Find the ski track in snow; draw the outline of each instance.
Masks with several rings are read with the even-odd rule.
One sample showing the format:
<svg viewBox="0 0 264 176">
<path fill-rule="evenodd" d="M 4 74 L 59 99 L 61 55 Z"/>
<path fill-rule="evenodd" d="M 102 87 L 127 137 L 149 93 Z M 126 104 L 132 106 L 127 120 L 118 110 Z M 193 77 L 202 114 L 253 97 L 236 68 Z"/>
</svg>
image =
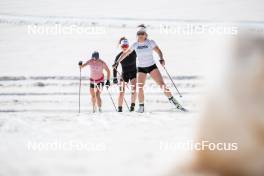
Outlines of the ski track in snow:
<svg viewBox="0 0 264 176">
<path fill-rule="evenodd" d="M 110 176 L 125 175 L 130 176 L 139 175 L 146 176 L 161 175 L 185 157 L 178 157 L 184 153 L 177 150 L 164 150 L 160 148 L 161 143 L 172 142 L 170 143 L 183 142 L 192 139 L 195 127 L 195 123 L 198 119 L 197 104 L 194 100 L 199 95 L 198 90 L 202 90 L 203 79 L 198 78 L 190 79 L 188 77 L 173 77 L 180 89 L 184 89 L 182 102 L 192 111 L 188 113 L 179 112 L 171 107 L 167 99 L 161 94 L 159 89 L 154 89 L 154 93 L 146 93 L 146 112 L 143 114 L 126 112 L 128 111 L 124 105 L 124 113 L 116 113 L 106 92 L 102 93 L 103 105 L 103 113 L 91 113 L 91 107 L 89 95 L 87 93 L 88 85 L 85 80 L 82 88 L 81 109 L 81 114 L 77 114 L 78 106 L 78 79 L 48 79 L 44 78 L 34 79 L 19 79 L 16 77 L 3 78 L 0 82 L 1 86 L 0 93 L 0 134 L 1 138 L 0 145 L 0 162 L 1 166 L 0 175 L 35 175 L 84 175 L 103 176 L 106 172 Z M 65 144 L 73 143 L 91 146 L 88 150 L 65 150 L 61 149 L 37 150 L 33 150 L 29 148 L 30 144 L 40 144 L 46 145 L 51 143 L 61 144 Z M 115 101 L 118 93 L 112 92 Z M 129 93 L 125 95 L 129 103 Z M 147 84 L 153 84 L 153 81 L 148 80 Z M 93 148 L 102 146 L 100 150 Z"/>
</svg>

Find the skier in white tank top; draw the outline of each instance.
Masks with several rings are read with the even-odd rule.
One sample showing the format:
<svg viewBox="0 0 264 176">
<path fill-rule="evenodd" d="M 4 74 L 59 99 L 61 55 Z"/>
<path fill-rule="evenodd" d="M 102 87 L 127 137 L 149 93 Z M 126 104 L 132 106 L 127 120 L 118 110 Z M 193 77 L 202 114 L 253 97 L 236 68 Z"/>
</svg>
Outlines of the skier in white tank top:
<svg viewBox="0 0 264 176">
<path fill-rule="evenodd" d="M 144 85 L 148 74 L 152 75 L 151 76 L 155 81 L 163 90 L 165 95 L 168 97 L 169 101 L 179 109 L 183 111 L 186 111 L 178 102 L 172 95 L 171 91 L 168 89 L 156 64 L 154 59 L 153 52 L 154 51 L 159 55 L 160 59 L 160 64 L 165 67 L 165 63 L 162 52 L 155 42 L 154 40 L 151 40 L 147 38 L 148 35 L 146 31 L 146 27 L 144 25 L 140 25 L 138 26 L 137 35 L 137 42 L 134 43 L 131 48 L 127 49 L 127 51 L 122 54 L 117 61 L 113 66 L 114 67 L 123 60 L 131 53 L 135 51 L 137 55 L 138 66 L 137 71 L 138 71 L 137 78 L 138 85 L 139 89 L 138 95 L 139 103 L 139 108 L 138 112 L 143 113 L 144 111 Z"/>
</svg>

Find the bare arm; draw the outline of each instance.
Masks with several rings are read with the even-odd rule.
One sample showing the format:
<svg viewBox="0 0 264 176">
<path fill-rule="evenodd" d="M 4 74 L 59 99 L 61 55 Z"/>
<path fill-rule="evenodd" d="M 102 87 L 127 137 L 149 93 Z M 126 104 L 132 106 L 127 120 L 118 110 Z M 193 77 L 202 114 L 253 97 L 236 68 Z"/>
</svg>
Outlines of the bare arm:
<svg viewBox="0 0 264 176">
<path fill-rule="evenodd" d="M 107 74 L 107 80 L 111 80 L 110 79 L 111 74 L 110 76 L 110 70 L 108 66 L 107 67 L 106 63 L 103 62 L 103 68 L 106 70 Z"/>
<path fill-rule="evenodd" d="M 162 51 L 160 49 L 157 45 L 153 50 L 159 55 L 160 60 L 164 60 Z"/>
<path fill-rule="evenodd" d="M 165 66 L 165 61 L 163 57 L 163 53 L 162 52 L 158 46 L 157 46 L 153 49 L 159 56 L 160 60 L 160 64 L 163 66 Z"/>
<path fill-rule="evenodd" d="M 83 68 L 90 64 L 90 60 L 88 60 L 88 61 L 80 66 L 82 68 Z"/>
</svg>

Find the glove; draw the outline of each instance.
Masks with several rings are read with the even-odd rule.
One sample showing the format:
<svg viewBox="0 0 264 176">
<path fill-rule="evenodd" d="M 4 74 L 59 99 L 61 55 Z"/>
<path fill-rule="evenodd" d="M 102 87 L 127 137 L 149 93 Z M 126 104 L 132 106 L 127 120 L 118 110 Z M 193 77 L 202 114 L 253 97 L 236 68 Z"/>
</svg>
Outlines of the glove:
<svg viewBox="0 0 264 176">
<path fill-rule="evenodd" d="M 82 64 L 82 61 L 79 61 L 78 65 L 81 66 L 82 66 L 83 62 Z"/>
<path fill-rule="evenodd" d="M 110 81 L 108 79 L 105 84 L 107 89 L 110 87 Z"/>
<path fill-rule="evenodd" d="M 164 59 L 160 59 L 159 61 L 162 66 L 165 66 L 165 60 Z"/>
<path fill-rule="evenodd" d="M 115 76 L 115 78 L 113 78 L 113 84 L 118 84 L 118 80 Z"/>
</svg>

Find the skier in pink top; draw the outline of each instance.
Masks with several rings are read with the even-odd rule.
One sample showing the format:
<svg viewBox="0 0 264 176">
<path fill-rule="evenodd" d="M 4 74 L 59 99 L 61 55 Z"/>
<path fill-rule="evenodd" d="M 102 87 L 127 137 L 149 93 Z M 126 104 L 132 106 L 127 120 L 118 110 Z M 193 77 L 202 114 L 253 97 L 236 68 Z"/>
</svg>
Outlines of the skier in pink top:
<svg viewBox="0 0 264 176">
<path fill-rule="evenodd" d="M 110 71 L 108 67 L 104 61 L 99 58 L 99 52 L 95 51 L 92 55 L 92 58 L 82 65 L 79 66 L 82 68 L 84 68 L 86 66 L 90 66 L 90 90 L 91 98 L 93 106 L 93 112 L 96 112 L 97 106 L 100 113 L 102 111 L 101 108 L 102 103 L 100 95 L 102 89 L 104 85 L 104 77 L 103 70 L 106 70 L 107 74 L 107 80 L 105 84 L 107 88 L 110 86 Z"/>
</svg>

